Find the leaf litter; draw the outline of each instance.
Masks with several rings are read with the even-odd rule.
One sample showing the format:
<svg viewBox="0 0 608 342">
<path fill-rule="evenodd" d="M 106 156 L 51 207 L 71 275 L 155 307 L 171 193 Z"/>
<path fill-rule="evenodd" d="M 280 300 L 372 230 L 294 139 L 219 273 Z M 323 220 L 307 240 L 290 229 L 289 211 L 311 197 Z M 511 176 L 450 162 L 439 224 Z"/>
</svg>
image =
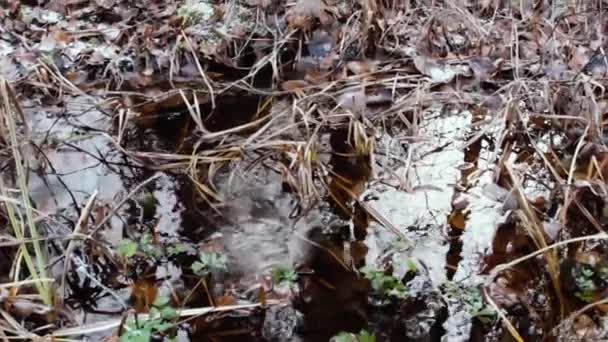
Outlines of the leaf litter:
<svg viewBox="0 0 608 342">
<path fill-rule="evenodd" d="M 388 341 L 421 340 L 461 341 L 606 340 L 606 293 L 608 286 L 606 191 L 606 46 L 605 6 L 595 2 L 259 0 L 103 1 L 2 2 L 0 33 L 0 78 L 8 88 L 1 93 L 0 148 L 1 184 L 0 255 L 8 261 L 0 269 L 1 333 L 8 338 L 76 338 L 86 340 L 126 340 L 149 339 L 277 341 L 369 340 Z"/>
</svg>

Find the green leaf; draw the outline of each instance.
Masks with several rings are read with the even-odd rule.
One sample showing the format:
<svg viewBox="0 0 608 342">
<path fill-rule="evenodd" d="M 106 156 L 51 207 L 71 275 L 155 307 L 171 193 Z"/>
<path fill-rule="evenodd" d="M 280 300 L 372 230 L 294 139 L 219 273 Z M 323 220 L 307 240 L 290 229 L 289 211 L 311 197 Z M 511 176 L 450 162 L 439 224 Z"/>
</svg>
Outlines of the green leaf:
<svg viewBox="0 0 608 342">
<path fill-rule="evenodd" d="M 153 306 L 157 308 L 162 308 L 168 306 L 170 302 L 170 298 L 167 296 L 157 296 L 157 297 L 153 303 Z"/>
<path fill-rule="evenodd" d="M 345 332 L 341 332 L 330 339 L 331 342 L 375 342 L 376 340 L 374 335 L 369 333 L 365 330 L 362 330 L 356 335 L 352 333 Z"/>
<path fill-rule="evenodd" d="M 408 258 L 406 262 L 407 268 L 407 272 L 415 273 L 418 271 L 418 267 L 415 261 L 411 259 Z"/>
<path fill-rule="evenodd" d="M 331 338 L 330 342 L 357 342 L 357 340 L 354 334 L 349 333 L 345 332 L 342 332 L 337 335 Z"/>
<path fill-rule="evenodd" d="M 584 268 L 583 270 L 582 268 L 582 275 L 588 278 L 592 277 L 594 275 L 594 271 L 593 270 L 588 268 Z"/>
<path fill-rule="evenodd" d="M 143 217 L 146 219 L 150 219 L 154 217 L 156 213 L 156 201 L 154 195 L 148 191 L 144 191 L 138 198 L 138 202 L 142 209 L 143 213 Z"/>
<path fill-rule="evenodd" d="M 376 340 L 375 336 L 371 334 L 365 330 L 361 330 L 361 331 L 358 336 L 358 342 L 375 342 Z"/>
<path fill-rule="evenodd" d="M 585 302 L 590 303 L 593 301 L 593 292 L 591 291 L 585 290 L 587 291 L 580 291 L 575 293 L 575 296 Z"/>
<path fill-rule="evenodd" d="M 125 332 L 120 337 L 120 342 L 147 342 L 151 341 L 152 333 L 151 329 L 142 329 L 134 328 L 136 329 L 129 330 L 125 330 Z"/>
<path fill-rule="evenodd" d="M 174 327 L 174 324 L 170 322 L 164 322 L 156 325 L 155 326 L 155 331 L 159 332 L 163 332 L 170 329 Z"/>
<path fill-rule="evenodd" d="M 204 276 L 208 274 L 208 272 L 205 267 L 205 266 L 202 262 L 198 261 L 195 261 L 191 266 L 192 270 L 195 274 L 200 276 Z"/>
<path fill-rule="evenodd" d="M 120 243 L 117 250 L 118 255 L 127 258 L 133 257 L 136 254 L 138 245 L 137 244 L 137 243 L 129 239 L 125 239 L 120 242 Z"/>
<path fill-rule="evenodd" d="M 140 247 L 141 251 L 147 255 L 147 256 L 155 258 L 159 257 L 163 254 L 162 253 L 159 249 L 154 242 L 154 239 L 152 235 L 148 233 L 146 233 L 141 236 L 140 241 Z"/>
<path fill-rule="evenodd" d="M 188 247 L 186 244 L 179 242 L 167 248 L 167 250 L 168 254 L 172 256 L 176 256 L 179 254 L 184 253 L 188 251 Z"/>
<path fill-rule="evenodd" d="M 274 268 L 271 272 L 273 283 L 278 284 L 285 282 L 289 283 L 291 284 L 296 282 L 298 277 L 298 275 L 296 271 L 295 270 L 284 267 L 279 266 L 279 267 Z"/>
<path fill-rule="evenodd" d="M 170 320 L 174 319 L 178 316 L 177 311 L 177 310 L 172 307 L 168 306 L 161 309 L 161 316 L 163 319 Z"/>
<path fill-rule="evenodd" d="M 214 270 L 227 270 L 227 258 L 223 255 L 221 255 L 215 252 L 207 252 L 205 253 L 201 253 L 200 256 L 199 261 L 194 262 L 191 267 L 194 273 L 200 276 L 206 276 Z"/>
</svg>

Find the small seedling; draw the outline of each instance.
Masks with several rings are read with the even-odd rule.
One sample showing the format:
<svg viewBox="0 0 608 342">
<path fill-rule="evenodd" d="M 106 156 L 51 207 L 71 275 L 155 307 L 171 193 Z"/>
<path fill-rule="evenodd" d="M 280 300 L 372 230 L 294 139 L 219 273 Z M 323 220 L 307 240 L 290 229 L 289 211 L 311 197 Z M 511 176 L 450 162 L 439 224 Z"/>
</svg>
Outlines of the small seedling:
<svg viewBox="0 0 608 342">
<path fill-rule="evenodd" d="M 589 303 L 593 301 L 593 292 L 595 291 L 596 287 L 593 280 L 593 277 L 595 273 L 592 269 L 588 268 L 583 268 L 580 273 L 575 279 L 576 284 L 580 291 L 576 292 L 575 296 L 585 302 Z"/>
<path fill-rule="evenodd" d="M 122 257 L 129 258 L 135 256 L 138 252 L 142 253 L 147 257 L 153 258 L 157 258 L 161 256 L 162 252 L 158 248 L 154 242 L 154 239 L 152 235 L 148 233 L 144 233 L 140 238 L 139 242 L 136 242 L 130 239 L 125 239 L 121 241 L 117 249 L 117 253 Z"/>
<path fill-rule="evenodd" d="M 192 270 L 195 274 L 203 277 L 209 275 L 212 271 L 217 270 L 227 270 L 227 260 L 225 256 L 214 252 L 203 252 L 200 255 L 200 259 L 192 264 Z"/>
<path fill-rule="evenodd" d="M 134 256 L 136 254 L 138 246 L 137 243 L 132 240 L 128 239 L 123 239 L 120 243 L 117 250 L 118 255 L 125 258 L 129 258 Z"/>
<path fill-rule="evenodd" d="M 272 278 L 274 284 L 279 284 L 283 283 L 294 284 L 297 280 L 298 276 L 296 271 L 292 269 L 284 267 L 279 266 L 274 268 L 271 272 Z"/>
<path fill-rule="evenodd" d="M 176 256 L 180 254 L 185 253 L 188 251 L 188 247 L 185 243 L 179 242 L 176 243 L 167 247 L 167 251 L 168 255 L 172 256 Z"/>
<path fill-rule="evenodd" d="M 170 306 L 170 299 L 164 296 L 160 296 L 155 301 L 152 306 L 148 315 L 145 319 L 136 319 L 136 317 L 128 317 L 123 327 L 122 333 L 120 337 L 120 342 L 149 342 L 155 334 L 172 335 L 165 333 L 175 326 L 173 322 L 178 316 L 177 312 L 174 308 Z M 166 336 L 170 338 L 173 336 Z"/>
<path fill-rule="evenodd" d="M 403 299 L 407 297 L 407 289 L 401 280 L 391 275 L 388 275 L 382 270 L 372 266 L 364 266 L 361 270 L 365 277 L 367 279 L 371 281 L 372 288 L 387 297 L 393 296 L 394 297 Z"/>
<path fill-rule="evenodd" d="M 331 338 L 330 342 L 375 342 L 376 340 L 374 335 L 365 330 L 362 330 L 357 334 L 345 332 L 342 332 L 335 336 Z"/>
<path fill-rule="evenodd" d="M 484 324 L 489 323 L 495 319 L 495 311 L 485 300 L 480 290 L 474 287 L 464 288 L 453 282 L 448 282 L 446 285 L 446 296 L 451 299 L 457 301 L 462 301 L 465 306 L 465 311 L 475 318 L 476 318 Z"/>
</svg>

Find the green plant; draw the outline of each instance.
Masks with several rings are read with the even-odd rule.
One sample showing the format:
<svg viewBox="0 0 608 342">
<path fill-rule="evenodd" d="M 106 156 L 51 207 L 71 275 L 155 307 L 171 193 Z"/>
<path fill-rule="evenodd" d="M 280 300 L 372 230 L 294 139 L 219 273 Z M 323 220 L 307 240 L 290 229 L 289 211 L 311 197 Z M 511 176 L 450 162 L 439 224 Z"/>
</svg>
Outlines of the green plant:
<svg viewBox="0 0 608 342">
<path fill-rule="evenodd" d="M 376 340 L 374 335 L 365 330 L 362 330 L 357 334 L 345 332 L 341 332 L 337 335 L 331 338 L 330 342 L 375 342 Z"/>
<path fill-rule="evenodd" d="M 383 295 L 388 297 L 391 296 L 402 299 L 407 297 L 407 289 L 405 285 L 401 281 L 401 280 L 391 275 L 387 275 L 385 271 L 372 266 L 366 266 L 361 269 L 361 271 L 364 275 L 366 279 L 370 280 L 373 289 L 377 291 Z"/>
<path fill-rule="evenodd" d="M 296 282 L 298 277 L 297 272 L 293 269 L 288 268 L 280 266 L 273 268 L 271 272 L 273 283 L 277 284 L 286 283 L 292 284 Z"/>
<path fill-rule="evenodd" d="M 185 253 L 188 251 L 188 247 L 185 243 L 179 242 L 176 243 L 167 247 L 167 251 L 168 255 L 172 256 L 176 256 L 180 254 Z"/>
<path fill-rule="evenodd" d="M 152 336 L 156 334 L 171 335 L 166 333 L 175 325 L 173 321 L 178 317 L 177 311 L 170 305 L 170 299 L 165 296 L 159 296 L 154 302 L 147 317 L 138 320 L 136 316 L 128 317 L 123 326 L 120 338 L 120 342 L 148 342 L 152 340 Z M 172 336 L 167 336 L 170 340 Z"/>
<path fill-rule="evenodd" d="M 142 215 L 144 219 L 151 219 L 155 216 L 157 203 L 155 198 L 152 192 L 148 191 L 143 191 L 137 198 L 137 202 L 140 207 L 142 211 Z"/>
<path fill-rule="evenodd" d="M 608 279 L 608 267 L 606 266 L 600 268 L 598 274 L 604 279 Z"/>
<path fill-rule="evenodd" d="M 129 258 L 135 256 L 139 252 L 147 257 L 154 258 L 162 257 L 162 253 L 154 242 L 154 239 L 152 235 L 148 233 L 144 233 L 140 238 L 138 242 L 136 242 L 130 239 L 123 239 L 120 243 L 117 249 L 117 253 L 122 257 Z"/>
<path fill-rule="evenodd" d="M 34 209 L 30 199 L 27 177 L 28 160 L 23 158 L 19 146 L 22 145 L 17 136 L 15 117 L 19 114 L 23 115 L 15 97 L 7 81 L 3 81 L 0 88 L 0 103 L 4 104 L 0 108 L 0 122 L 5 119 L 14 163 L 21 200 L 19 205 L 9 201 L 4 202 L 10 225 L 15 238 L 19 241 L 23 241 L 19 247 L 19 256 L 15 260 L 23 260 L 39 294 L 45 304 L 52 305 L 53 299 L 51 283 L 47 281 L 48 275 L 46 268 L 47 258 L 43 247 L 34 216 Z M 4 183 L 2 176 L 0 174 L 0 194 L 6 198 L 10 198 L 9 192 Z M 28 245 L 30 243 L 33 250 L 33 257 Z M 22 205 L 23 211 L 18 207 Z M 32 242 L 24 242 L 28 239 Z M 29 237 L 26 235 L 29 230 Z"/>
<path fill-rule="evenodd" d="M 575 279 L 576 284 L 580 291 L 575 292 L 575 296 L 585 302 L 589 303 L 593 301 L 593 294 L 596 289 L 593 279 L 595 273 L 593 269 L 589 268 L 581 268 L 579 275 Z"/>
<path fill-rule="evenodd" d="M 225 256 L 215 252 L 202 252 L 200 255 L 199 260 L 194 262 L 191 267 L 193 272 L 197 275 L 202 276 L 206 276 L 215 270 L 227 270 L 227 259 Z"/>
<path fill-rule="evenodd" d="M 448 298 L 456 301 L 460 301 L 464 303 L 464 310 L 473 317 L 478 319 L 485 324 L 494 320 L 496 314 L 494 310 L 485 300 L 481 292 L 478 288 L 472 287 L 463 288 L 454 282 L 448 282 L 445 287 L 445 293 Z"/>
<path fill-rule="evenodd" d="M 120 243 L 117 249 L 117 252 L 119 256 L 127 258 L 133 257 L 136 254 L 138 247 L 137 243 L 132 240 L 128 239 L 123 239 Z"/>
</svg>

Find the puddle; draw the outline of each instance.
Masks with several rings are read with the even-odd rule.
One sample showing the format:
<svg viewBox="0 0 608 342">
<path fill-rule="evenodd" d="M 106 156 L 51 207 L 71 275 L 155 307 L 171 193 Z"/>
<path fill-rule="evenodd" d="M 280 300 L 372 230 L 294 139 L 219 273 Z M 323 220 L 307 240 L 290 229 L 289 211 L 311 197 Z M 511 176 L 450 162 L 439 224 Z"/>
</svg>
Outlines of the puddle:
<svg viewBox="0 0 608 342">
<path fill-rule="evenodd" d="M 376 331 L 379 338 L 398 338 L 465 341 L 476 333 L 475 319 L 462 300 L 444 297 L 442 291 L 453 283 L 462 288 L 477 288 L 484 282 L 484 266 L 505 261 L 506 250 L 499 235 L 508 231 L 506 210 L 513 206 L 513 196 L 495 183 L 492 129 L 465 150 L 461 147 L 481 130 L 488 118 L 477 112 L 429 110 L 421 117 L 416 136 L 380 136 L 374 159 L 354 148 L 349 129 L 341 126 L 325 134 L 325 148 L 332 150 L 321 157 L 332 169 L 329 187 L 321 202 L 304 212 L 298 197 L 293 194 L 272 158 L 234 161 L 228 169 L 220 169 L 213 181 L 222 203 L 202 199 L 185 175 L 140 170 L 118 151 L 108 132 L 113 130 L 111 118 L 97 109 L 89 99 L 77 97 L 43 110 L 28 109 L 34 140 L 41 151 L 33 161 L 29 187 L 38 209 L 61 217 L 66 235 L 79 215 L 79 208 L 96 189 L 99 193 L 93 216 L 103 217 L 132 190 L 152 175 L 156 179 L 140 189 L 98 233 L 99 240 L 116 248 L 126 239 L 135 240 L 140 249 L 149 243 L 156 252 L 134 258 L 127 274 L 120 270 L 126 266 L 114 256 L 90 254 L 95 246 L 81 246 L 74 251 L 74 264 L 87 263 L 67 278 L 73 295 L 67 297 L 76 320 L 86 324 L 121 315 L 125 307 L 133 306 L 144 312 L 157 293 L 188 300 L 186 305 L 200 307 L 219 300 L 228 303 L 257 301 L 258 293 L 275 268 L 295 269 L 298 275 L 297 286 L 286 291 L 272 289 L 267 294 L 293 304 L 290 323 L 283 327 L 277 320 L 284 311 L 257 311 L 216 320 L 197 319 L 185 327 L 200 341 L 225 336 L 251 336 L 268 329 L 301 341 L 327 340 L 340 331 L 359 331 L 366 328 Z M 407 281 L 408 296 L 404 301 L 382 302 L 370 296 L 370 282 L 356 271 L 366 265 L 379 266 L 389 260 L 394 277 Z M 202 290 L 200 279 L 191 269 L 200 252 L 214 249 L 228 256 L 228 271 L 214 274 L 208 290 Z M 209 114 L 206 128 L 225 130 L 252 119 L 252 111 L 259 112 L 260 97 L 250 97 L 245 113 L 231 121 L 221 117 L 238 106 L 228 97 L 223 110 Z M 161 120 L 146 131 L 151 138 L 142 145 L 176 147 L 171 141 L 183 141 L 183 135 L 163 136 Z M 194 122 L 183 114 L 166 117 L 172 130 Z M 409 241 L 405 241 L 373 218 L 367 207 L 397 228 Z M 529 182 L 529 196 L 540 195 Z M 396 159 L 403 164 L 390 171 Z M 413 263 L 418 270 L 414 276 L 410 272 Z"/>
<path fill-rule="evenodd" d="M 449 248 L 448 233 L 448 216 L 451 211 L 454 188 L 460 177 L 459 167 L 463 162 L 463 153 L 459 151 L 457 143 L 463 140 L 466 133 L 466 128 L 470 121 L 470 116 L 466 114 L 455 114 L 442 117 L 435 112 L 429 112 L 422 118 L 419 135 L 421 141 L 409 144 L 409 168 L 403 167 L 393 172 L 407 183 L 406 189 L 399 189 L 401 185 L 391 174 L 380 174 L 378 178 L 386 183 L 373 186 L 363 197 L 373 195 L 374 199 L 368 202 L 371 206 L 389 221 L 396 225 L 412 242 L 412 248 L 409 256 L 420 261 L 428 271 L 434 286 L 439 286 L 446 281 L 446 254 Z M 382 252 L 391 248 L 391 242 L 395 240 L 395 234 L 373 222 L 370 226 L 371 233 L 366 242 L 372 249 L 367 257 L 368 262 L 381 259 Z M 405 269 L 396 269 L 397 274 L 404 275 Z M 396 152 L 386 151 L 387 156 Z M 390 147 L 390 140 L 385 144 Z"/>
<path fill-rule="evenodd" d="M 224 182 L 218 184 L 219 193 L 225 200 L 224 207 L 220 209 L 228 224 L 223 224 L 217 227 L 217 231 L 222 234 L 225 246 L 235 263 L 234 271 L 247 275 L 259 275 L 265 272 L 269 272 L 273 267 L 291 267 L 293 263 L 291 259 L 288 244 L 293 232 L 294 221 L 293 216 L 297 204 L 294 198 L 283 190 L 282 179 L 280 175 L 259 166 L 246 171 L 239 168 L 235 169 L 232 177 Z"/>
<path fill-rule="evenodd" d="M 62 106 L 52 106 L 41 111 L 33 109 L 28 110 L 28 118 L 31 125 L 34 142 L 38 145 L 39 150 L 33 151 L 34 155 L 30 161 L 31 167 L 29 186 L 31 196 L 38 209 L 48 213 L 54 213 L 68 208 L 74 210 L 85 202 L 95 190 L 99 190 L 98 199 L 113 203 L 115 195 L 124 189 L 120 173 L 128 171 L 115 165 L 123 163 L 109 136 L 104 133 L 111 129 L 110 118 L 96 109 L 94 103 L 84 97 L 66 99 Z"/>
<path fill-rule="evenodd" d="M 221 168 L 213 180 L 221 203 L 201 198 L 186 175 L 147 171 L 133 165 L 104 132 L 113 131 L 111 117 L 96 109 L 88 98 L 70 98 L 60 105 L 28 110 L 33 136 L 42 157 L 33 158 L 29 187 L 38 209 L 58 216 L 66 224 L 61 233 L 68 234 L 79 215 L 78 209 L 96 189 L 100 194 L 91 218 L 99 220 L 149 176 L 156 179 L 140 189 L 98 233 L 99 240 L 115 249 L 126 239 L 134 240 L 140 249 L 152 246 L 152 250 L 124 262 L 90 244 L 78 247 L 74 252 L 75 271 L 68 278 L 71 294 L 67 298 L 77 322 L 87 324 L 122 315 L 126 306 L 145 311 L 156 294 L 170 295 L 193 307 L 207 306 L 217 301 L 228 304 L 257 302 L 260 291 L 291 304 L 288 309 L 249 312 L 225 316 L 220 320 L 201 318 L 183 326 L 197 341 L 228 337 L 249 338 L 273 331 L 292 340 L 311 341 L 327 340 L 338 332 L 371 329 L 381 339 L 467 341 L 479 333 L 479 326 L 463 300 L 444 296 L 445 289 L 454 284 L 462 288 L 477 288 L 483 283 L 485 268 L 513 257 L 509 240 L 508 209 L 514 207 L 512 194 L 494 182 L 493 126 L 484 137 L 462 150 L 463 145 L 485 127 L 488 117 L 476 112 L 427 110 L 421 118 L 416 136 L 379 136 L 374 158 L 357 151 L 349 141 L 349 131 L 343 127 L 324 133 L 330 153 L 322 155 L 333 173 L 321 202 L 303 212 L 301 199 L 293 194 L 272 158 L 234 160 L 228 172 Z M 391 274 L 407 283 L 408 297 L 401 301 L 380 301 L 371 295 L 370 282 L 356 271 L 366 265 L 379 266 L 391 263 Z M 208 289 L 201 288 L 201 277 L 193 274 L 192 266 L 202 251 L 216 250 L 228 256 L 228 270 L 212 274 Z M 251 110 L 232 121 L 222 121 L 227 109 L 239 107 L 228 99 L 224 109 L 208 116 L 209 129 L 229 129 L 252 118 Z M 295 270 L 298 276 L 297 286 L 286 290 L 266 286 L 272 270 L 281 267 Z M 183 136 L 162 136 L 162 124 L 156 123 L 144 145 L 175 148 L 174 140 L 183 141 Z M 376 214 L 394 225 L 408 242 L 372 218 Z M 175 128 L 192 121 L 185 115 L 170 117 Z M 246 107 L 258 113 L 261 98 L 252 96 Z M 526 183 L 527 196 L 543 195 L 530 183 Z M 392 170 L 395 159 L 403 163 Z M 153 206 L 144 204 L 147 195 Z M 123 271 L 129 261 L 129 274 Z"/>
</svg>

